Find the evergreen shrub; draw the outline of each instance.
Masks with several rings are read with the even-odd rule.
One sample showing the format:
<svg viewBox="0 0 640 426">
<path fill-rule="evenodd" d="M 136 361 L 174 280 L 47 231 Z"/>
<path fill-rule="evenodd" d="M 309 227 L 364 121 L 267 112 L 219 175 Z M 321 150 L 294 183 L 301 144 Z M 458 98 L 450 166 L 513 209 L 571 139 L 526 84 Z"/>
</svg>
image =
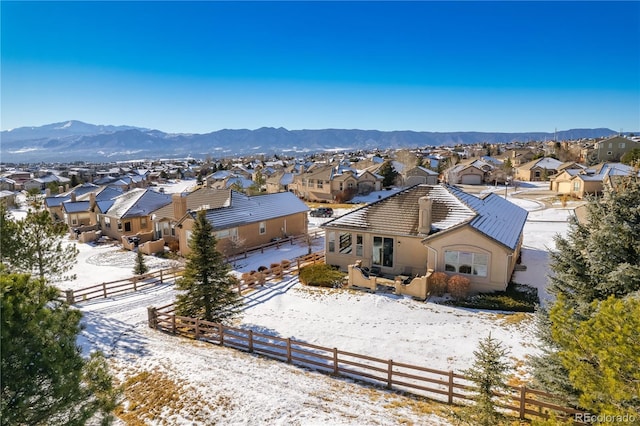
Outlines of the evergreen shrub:
<svg viewBox="0 0 640 426">
<path fill-rule="evenodd" d="M 324 264 L 314 264 L 316 265 L 311 265 L 301 268 L 299 275 L 300 282 L 304 285 L 327 287 L 335 287 L 341 284 L 345 274 L 330 265 Z"/>
</svg>

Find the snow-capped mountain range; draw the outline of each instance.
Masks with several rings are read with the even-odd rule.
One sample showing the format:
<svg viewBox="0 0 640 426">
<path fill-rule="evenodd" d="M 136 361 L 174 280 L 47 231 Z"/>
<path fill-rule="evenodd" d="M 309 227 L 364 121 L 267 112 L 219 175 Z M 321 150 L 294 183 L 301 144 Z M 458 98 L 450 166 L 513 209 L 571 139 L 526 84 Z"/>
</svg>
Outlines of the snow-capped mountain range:
<svg viewBox="0 0 640 426">
<path fill-rule="evenodd" d="M 515 141 L 550 140 L 556 137 L 560 140 L 611 136 L 616 133 L 610 129 L 575 129 L 551 133 L 537 132 L 515 133 L 386 131 L 349 129 L 289 130 L 284 128 L 226 129 L 203 134 L 175 134 L 132 126 L 95 125 L 73 120 L 36 127 L 23 127 L 1 132 L 0 162 L 74 161 L 78 160 L 93 161 L 125 160 L 129 159 L 190 156 L 196 158 L 257 154 L 290 154 L 326 151 L 353 151 L 363 149 L 377 149 L 481 143 L 507 143 Z"/>
</svg>

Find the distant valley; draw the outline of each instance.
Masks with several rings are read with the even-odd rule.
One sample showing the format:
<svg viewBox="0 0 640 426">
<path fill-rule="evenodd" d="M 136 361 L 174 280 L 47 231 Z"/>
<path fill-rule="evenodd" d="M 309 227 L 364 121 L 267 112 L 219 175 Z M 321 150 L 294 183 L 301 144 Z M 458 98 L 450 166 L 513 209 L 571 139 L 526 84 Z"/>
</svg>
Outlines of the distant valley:
<svg viewBox="0 0 640 426">
<path fill-rule="evenodd" d="M 197 158 L 260 154 L 275 154 L 294 155 L 306 153 L 329 151 L 348 151 L 395 148 L 408 148 L 463 144 L 524 142 L 536 140 L 551 140 L 556 136 L 559 140 L 604 137 L 610 136 L 617 133 L 608 128 L 563 130 L 555 133 L 535 132 L 515 133 L 386 131 L 347 129 L 289 130 L 284 128 L 226 129 L 203 134 L 173 134 L 155 130 L 129 126 L 95 125 L 72 120 L 36 127 L 23 127 L 1 132 L 0 161 L 5 162 L 55 162 L 84 160 L 97 162 L 152 158 L 192 157 Z"/>
</svg>

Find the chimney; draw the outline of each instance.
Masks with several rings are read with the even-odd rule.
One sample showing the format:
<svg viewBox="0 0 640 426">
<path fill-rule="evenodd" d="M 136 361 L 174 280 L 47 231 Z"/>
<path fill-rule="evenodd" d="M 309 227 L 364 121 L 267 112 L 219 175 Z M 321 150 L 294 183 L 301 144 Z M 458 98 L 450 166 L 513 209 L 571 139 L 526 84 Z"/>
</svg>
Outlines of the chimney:
<svg viewBox="0 0 640 426">
<path fill-rule="evenodd" d="M 419 198 L 419 218 L 418 233 L 429 234 L 431 230 L 432 216 L 432 200 L 428 197 L 424 196 Z"/>
<path fill-rule="evenodd" d="M 187 210 L 187 201 L 186 197 L 184 197 L 179 193 L 177 194 L 172 194 L 172 199 L 173 211 L 174 219 L 180 219 L 186 214 Z"/>
<path fill-rule="evenodd" d="M 74 192 L 73 191 L 70 195 L 70 201 L 72 202 L 76 202 L 76 193 Z"/>
<path fill-rule="evenodd" d="M 95 192 L 90 192 L 90 196 L 89 194 L 90 200 L 90 211 L 94 211 L 94 209 L 96 205 L 96 196 Z"/>
<path fill-rule="evenodd" d="M 59 194 L 63 194 L 65 191 L 65 190 L 63 186 L 58 186 L 58 192 Z"/>
<path fill-rule="evenodd" d="M 51 189 L 47 187 L 45 190 L 45 197 L 50 197 L 51 195 Z"/>
</svg>

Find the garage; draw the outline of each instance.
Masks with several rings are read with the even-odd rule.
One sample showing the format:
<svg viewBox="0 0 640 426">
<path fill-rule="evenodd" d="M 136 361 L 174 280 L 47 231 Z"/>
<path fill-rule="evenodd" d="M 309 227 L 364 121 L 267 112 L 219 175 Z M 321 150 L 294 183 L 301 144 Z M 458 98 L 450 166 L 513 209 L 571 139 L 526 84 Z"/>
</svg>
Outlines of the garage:
<svg viewBox="0 0 640 426">
<path fill-rule="evenodd" d="M 480 185 L 482 182 L 482 178 L 480 175 L 470 174 L 466 174 L 468 175 L 463 175 L 461 178 L 461 184 L 472 185 Z"/>
<path fill-rule="evenodd" d="M 557 192 L 560 194 L 570 194 L 571 190 L 572 183 L 570 182 L 559 182 Z"/>
</svg>

